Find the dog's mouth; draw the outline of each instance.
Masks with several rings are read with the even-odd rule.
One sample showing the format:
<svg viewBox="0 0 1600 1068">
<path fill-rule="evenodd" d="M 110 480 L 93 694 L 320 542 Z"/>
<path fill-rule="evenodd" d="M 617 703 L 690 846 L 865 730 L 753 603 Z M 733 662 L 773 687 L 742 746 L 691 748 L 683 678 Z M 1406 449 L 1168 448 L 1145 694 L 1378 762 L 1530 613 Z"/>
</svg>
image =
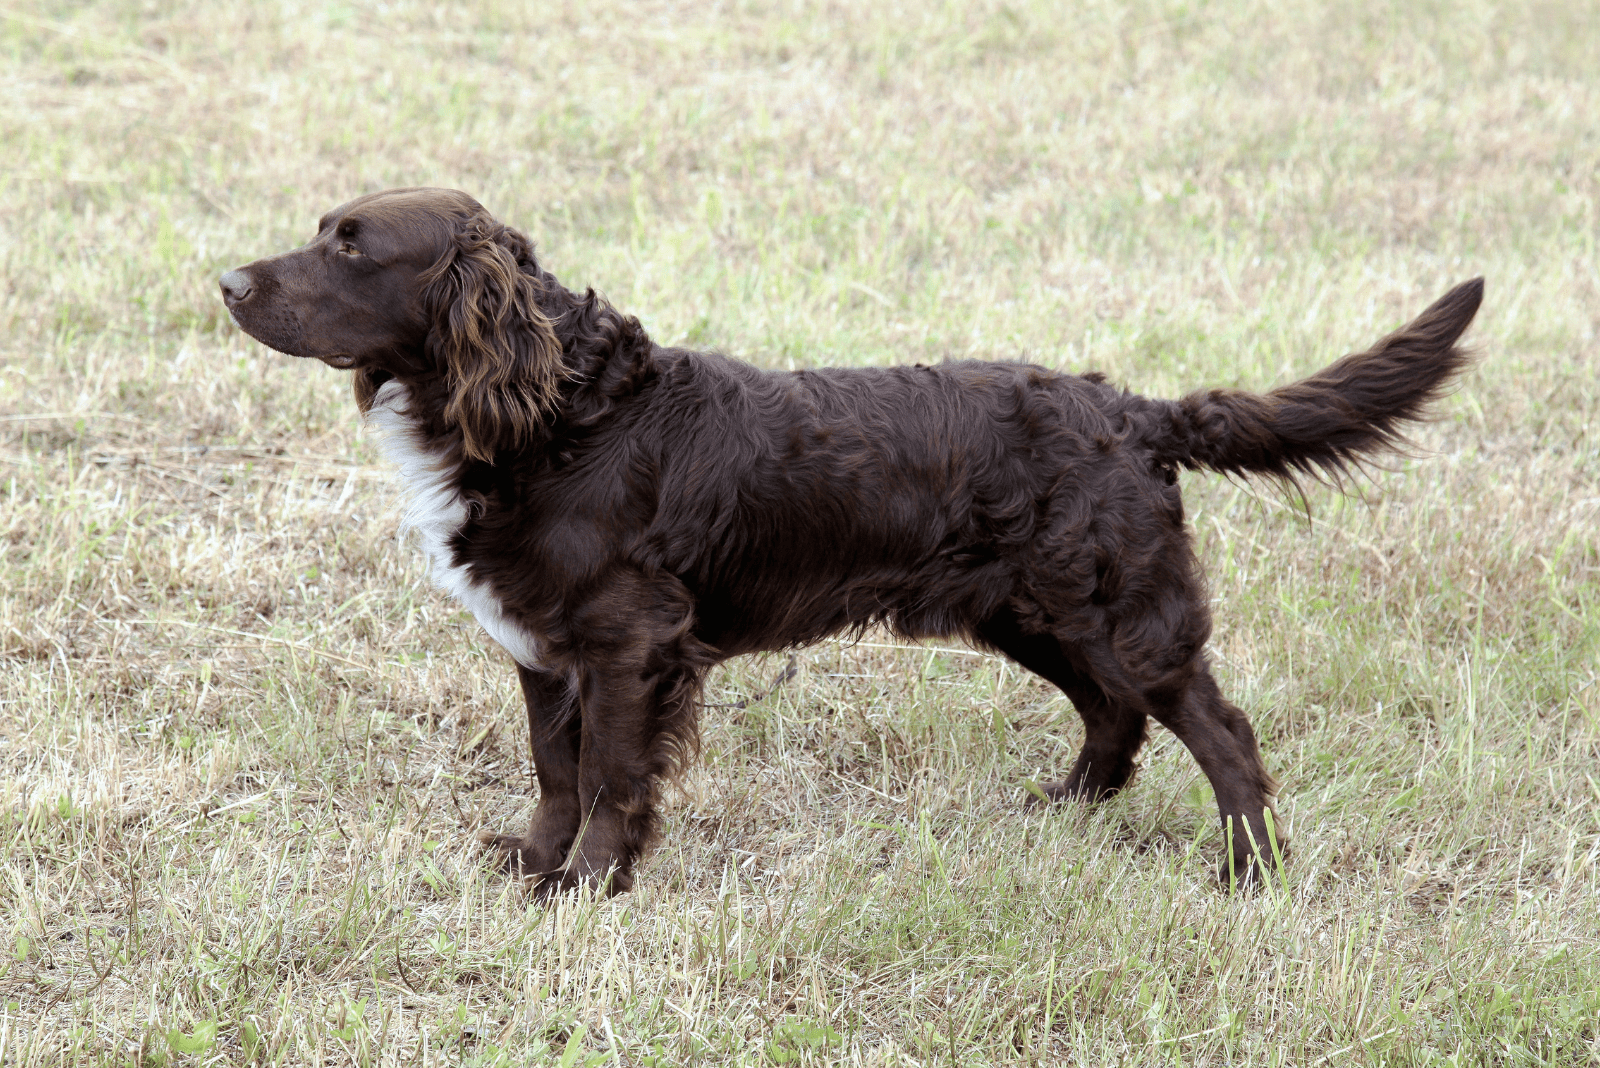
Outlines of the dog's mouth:
<svg viewBox="0 0 1600 1068">
<path fill-rule="evenodd" d="M 357 364 L 357 359 L 354 355 L 347 353 L 335 353 L 316 357 L 327 365 L 336 369 L 345 370 L 351 369 Z"/>
</svg>

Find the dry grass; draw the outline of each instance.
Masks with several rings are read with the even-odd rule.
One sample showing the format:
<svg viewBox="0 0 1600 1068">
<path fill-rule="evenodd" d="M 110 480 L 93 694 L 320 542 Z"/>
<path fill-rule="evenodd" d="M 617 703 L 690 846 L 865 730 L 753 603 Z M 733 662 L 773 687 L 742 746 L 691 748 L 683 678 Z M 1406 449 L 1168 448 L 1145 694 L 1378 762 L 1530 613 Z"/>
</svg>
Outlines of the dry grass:
<svg viewBox="0 0 1600 1068">
<path fill-rule="evenodd" d="M 1600 82 L 1593 3 L 977 4 L 475 5 L 147 5 L 106 1 L 0 13 L 4 90 L 0 220 L 0 1061 L 21 1065 L 157 1062 L 584 1064 L 1600 1064 L 1600 457 L 1594 365 L 1600 316 Z M 214 289 L 219 270 L 304 241 L 321 211 L 358 193 L 404 183 L 460 186 L 533 235 L 561 278 L 605 289 L 664 339 L 717 347 L 771 367 L 1018 355 L 1169 395 L 1202 382 L 1270 386 L 1370 341 L 1460 278 L 1487 275 L 1478 367 L 1420 439 L 1425 451 L 1376 476 L 1357 503 L 1316 491 L 1309 525 L 1268 493 L 1192 476 L 1185 486 L 1217 602 L 1223 684 L 1254 716 L 1298 836 L 1290 878 L 1269 893 L 1229 900 L 1211 885 L 1218 838 L 1205 781 L 1170 736 L 1155 738 L 1136 789 L 1095 811 L 1022 812 L 1020 782 L 1066 768 L 1080 730 L 1065 700 L 998 660 L 960 651 L 828 645 L 803 652 L 801 677 L 749 710 L 709 712 L 705 758 L 670 801 L 667 836 L 629 897 L 532 909 L 482 859 L 471 833 L 524 820 L 530 789 L 514 675 L 468 617 L 427 587 L 414 552 L 395 545 L 395 500 L 338 374 L 264 351 L 227 324 Z M 712 679 L 712 702 L 760 691 L 782 663 L 735 662 Z"/>
</svg>

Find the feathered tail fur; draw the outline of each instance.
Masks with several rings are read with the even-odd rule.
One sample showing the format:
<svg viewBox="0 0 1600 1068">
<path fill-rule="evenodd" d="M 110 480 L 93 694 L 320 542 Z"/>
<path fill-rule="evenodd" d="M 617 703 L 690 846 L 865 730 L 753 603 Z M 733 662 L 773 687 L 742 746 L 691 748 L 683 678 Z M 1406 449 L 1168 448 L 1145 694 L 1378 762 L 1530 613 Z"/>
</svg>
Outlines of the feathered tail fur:
<svg viewBox="0 0 1600 1068">
<path fill-rule="evenodd" d="M 1422 418 L 1425 408 L 1442 393 L 1451 378 L 1467 365 L 1471 355 L 1455 344 L 1474 318 L 1483 296 L 1482 277 L 1454 287 L 1418 317 L 1365 352 L 1348 355 L 1309 378 L 1260 394 L 1224 389 L 1199 390 L 1177 401 L 1154 401 L 1170 418 L 1156 423 L 1146 439 L 1158 463 L 1192 469 L 1208 468 L 1229 473 L 1270 475 L 1292 483 L 1302 474 L 1334 483 L 1367 453 L 1403 444 L 1402 424 Z"/>
</svg>

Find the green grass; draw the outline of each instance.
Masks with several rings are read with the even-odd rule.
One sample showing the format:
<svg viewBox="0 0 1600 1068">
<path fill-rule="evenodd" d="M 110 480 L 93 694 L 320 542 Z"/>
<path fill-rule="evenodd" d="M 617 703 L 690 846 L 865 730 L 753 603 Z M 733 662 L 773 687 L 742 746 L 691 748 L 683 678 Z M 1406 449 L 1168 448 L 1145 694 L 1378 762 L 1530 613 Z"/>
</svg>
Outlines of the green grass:
<svg viewBox="0 0 1600 1068">
<path fill-rule="evenodd" d="M 9 1064 L 1579 1065 L 1600 1063 L 1600 391 L 1595 383 L 1600 211 L 1600 9 L 1592 3 L 1088 3 L 619 5 L 144 5 L 109 1 L 0 11 L 0 760 L 0 1059 Z M 668 795 L 666 833 L 630 896 L 536 908 L 485 863 L 473 833 L 517 826 L 532 803 L 519 696 L 507 660 L 396 543 L 397 495 L 338 374 L 266 351 L 231 326 L 216 295 L 220 271 L 305 241 L 322 211 L 362 192 L 416 183 L 462 187 L 533 238 L 564 282 L 599 287 L 666 342 L 698 344 L 776 368 L 990 356 L 1106 373 L 1140 392 L 1171 396 L 1203 383 L 1268 388 L 1366 345 L 1462 278 L 1487 275 L 1489 295 L 1470 339 L 1483 356 L 1418 444 L 1345 498 L 1314 488 L 1309 522 L 1275 491 L 1186 475 L 1185 496 L 1216 606 L 1213 654 L 1224 688 L 1253 715 L 1296 845 L 1283 883 L 1231 899 L 1211 881 L 1221 842 L 1205 778 L 1170 735 L 1154 736 L 1133 790 L 1096 809 L 1024 810 L 1025 781 L 1062 774 L 1082 734 L 1068 702 L 1011 664 L 953 647 L 905 649 L 880 636 L 802 651 L 799 676 L 748 709 L 708 711 L 702 760 Z M 734 661 L 711 678 L 710 702 L 764 692 L 782 659 Z"/>
</svg>

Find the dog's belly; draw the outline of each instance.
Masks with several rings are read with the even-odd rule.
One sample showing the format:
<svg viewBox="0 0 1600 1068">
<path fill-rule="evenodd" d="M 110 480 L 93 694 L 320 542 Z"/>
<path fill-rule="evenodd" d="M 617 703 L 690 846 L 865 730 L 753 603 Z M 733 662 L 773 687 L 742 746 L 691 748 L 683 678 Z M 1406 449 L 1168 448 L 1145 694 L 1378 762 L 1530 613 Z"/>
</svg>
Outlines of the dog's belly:
<svg viewBox="0 0 1600 1068">
<path fill-rule="evenodd" d="M 968 620 L 988 618 L 1008 600 L 1017 584 L 1010 561 L 998 559 L 993 552 L 905 554 L 912 558 L 890 563 L 891 552 L 863 567 L 813 568 L 808 572 L 777 564 L 768 568 L 739 570 L 737 582 L 697 586 L 695 636 L 728 656 L 807 645 L 842 632 L 883 625 L 901 636 L 922 640 L 966 635 Z"/>
<path fill-rule="evenodd" d="M 474 575 L 470 566 L 458 562 L 451 542 L 468 520 L 468 510 L 451 471 L 441 458 L 418 445 L 421 438 L 407 413 L 409 397 L 405 386 L 391 380 L 380 388 L 366 417 L 380 431 L 383 453 L 397 465 L 411 501 L 403 526 L 417 530 L 435 583 L 469 610 L 486 632 L 518 662 L 527 668 L 539 665 L 538 643 L 534 636 L 507 616 L 503 604 L 483 580 Z"/>
</svg>

